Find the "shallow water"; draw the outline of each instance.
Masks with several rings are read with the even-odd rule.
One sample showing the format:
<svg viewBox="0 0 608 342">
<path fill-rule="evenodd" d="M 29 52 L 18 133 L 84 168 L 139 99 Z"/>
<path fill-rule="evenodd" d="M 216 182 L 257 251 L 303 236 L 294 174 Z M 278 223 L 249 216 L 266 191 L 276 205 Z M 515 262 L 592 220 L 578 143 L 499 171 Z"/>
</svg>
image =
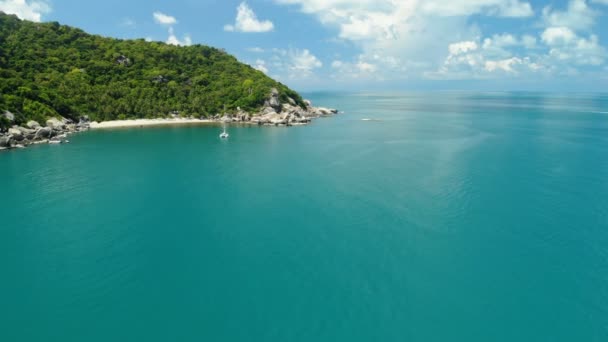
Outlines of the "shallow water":
<svg viewBox="0 0 608 342">
<path fill-rule="evenodd" d="M 458 93 L 346 94 L 320 93 L 309 95 L 319 105 L 341 108 L 346 114 L 316 121 L 308 127 L 229 127 L 230 140 L 219 140 L 219 127 L 203 126 L 96 131 L 71 137 L 70 145 L 34 147 L 0 154 L 0 187 L 3 199 L 0 208 L 0 341 L 487 341 L 608 341 L 608 96 L 519 93 Z"/>
</svg>

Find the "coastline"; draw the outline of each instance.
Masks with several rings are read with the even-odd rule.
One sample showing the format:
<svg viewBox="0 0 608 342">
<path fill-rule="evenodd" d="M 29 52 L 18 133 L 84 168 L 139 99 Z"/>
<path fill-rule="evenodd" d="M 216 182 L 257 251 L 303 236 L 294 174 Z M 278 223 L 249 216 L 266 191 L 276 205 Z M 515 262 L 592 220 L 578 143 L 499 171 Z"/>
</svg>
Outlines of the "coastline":
<svg viewBox="0 0 608 342">
<path fill-rule="evenodd" d="M 91 130 L 97 130 L 162 126 L 194 125 L 226 123 L 247 124 L 269 126 L 297 126 L 309 124 L 313 119 L 332 116 L 338 114 L 339 110 L 322 107 L 314 107 L 310 101 L 305 100 L 305 107 L 301 107 L 292 99 L 288 99 L 288 103 L 280 103 L 278 90 L 273 88 L 270 97 L 260 111 L 254 114 L 239 109 L 234 113 L 217 114 L 211 118 L 197 118 L 193 117 L 181 118 L 175 113 L 169 118 L 138 119 L 115 120 L 99 122 L 89 120 L 88 116 L 82 116 L 77 123 L 64 117 L 48 119 L 44 126 L 35 121 L 31 120 L 21 125 L 14 125 L 5 132 L 0 132 L 0 150 L 17 149 L 39 144 L 56 144 L 69 143 L 68 136 L 75 133 Z M 14 121 L 14 114 L 6 112 L 4 116 L 11 121 Z"/>
<path fill-rule="evenodd" d="M 103 129 L 128 128 L 137 127 L 164 126 L 169 125 L 204 124 L 214 123 L 218 121 L 207 119 L 179 118 L 165 119 L 167 118 L 158 118 L 156 119 L 139 119 L 117 120 L 98 122 L 91 122 L 89 125 L 90 130 Z"/>
</svg>

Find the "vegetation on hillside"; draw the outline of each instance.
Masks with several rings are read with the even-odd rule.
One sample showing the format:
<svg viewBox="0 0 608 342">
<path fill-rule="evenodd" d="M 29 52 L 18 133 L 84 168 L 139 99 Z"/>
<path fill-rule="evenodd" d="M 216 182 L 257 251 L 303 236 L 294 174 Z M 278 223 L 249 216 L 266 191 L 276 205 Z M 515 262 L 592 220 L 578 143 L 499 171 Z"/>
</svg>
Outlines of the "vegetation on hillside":
<svg viewBox="0 0 608 342">
<path fill-rule="evenodd" d="M 33 119 L 43 123 L 48 117 L 61 116 L 75 120 L 84 114 L 97 121 L 132 118 L 148 118 L 164 116 L 178 111 L 180 115 L 207 116 L 234 111 L 239 107 L 245 110 L 254 111 L 262 106 L 273 87 L 279 89 L 281 101 L 286 103 L 289 96 L 304 107 L 303 100 L 297 93 L 249 66 L 241 63 L 222 50 L 200 45 L 181 47 L 141 40 L 120 40 L 88 34 L 81 30 L 56 23 L 34 23 L 0 12 L 0 116 L 5 110 L 14 113 L 18 123 Z M 0 126 L 7 125 L 6 120 L 0 120 Z"/>
</svg>

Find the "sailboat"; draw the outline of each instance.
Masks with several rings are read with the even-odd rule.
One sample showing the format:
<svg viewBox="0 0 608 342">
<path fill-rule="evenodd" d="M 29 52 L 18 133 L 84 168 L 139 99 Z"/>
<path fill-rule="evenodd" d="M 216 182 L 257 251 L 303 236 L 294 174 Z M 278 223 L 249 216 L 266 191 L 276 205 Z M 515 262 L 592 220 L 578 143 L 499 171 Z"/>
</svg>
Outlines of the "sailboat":
<svg viewBox="0 0 608 342">
<path fill-rule="evenodd" d="M 229 135 L 226 131 L 226 127 L 224 123 L 223 128 L 223 132 L 218 136 L 223 139 L 227 139 L 229 136 Z"/>
</svg>

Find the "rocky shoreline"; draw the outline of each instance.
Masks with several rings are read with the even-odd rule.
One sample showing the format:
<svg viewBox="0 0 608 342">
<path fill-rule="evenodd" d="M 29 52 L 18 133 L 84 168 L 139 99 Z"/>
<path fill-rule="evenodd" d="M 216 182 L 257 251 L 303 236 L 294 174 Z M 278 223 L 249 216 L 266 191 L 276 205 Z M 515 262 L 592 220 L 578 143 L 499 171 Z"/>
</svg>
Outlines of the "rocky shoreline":
<svg viewBox="0 0 608 342">
<path fill-rule="evenodd" d="M 261 111 L 253 115 L 245 111 L 237 110 L 237 113 L 230 115 L 227 114 L 223 116 L 217 115 L 212 118 L 216 121 L 225 122 L 234 122 L 249 123 L 261 125 L 276 126 L 285 126 L 304 125 L 309 123 L 316 118 L 330 116 L 337 114 L 339 110 L 321 107 L 314 107 L 309 99 L 304 101 L 307 108 L 299 107 L 293 99 L 288 98 L 289 103 L 281 104 L 279 100 L 279 94 L 277 90 L 273 89 L 270 97 L 265 103 Z"/>
<path fill-rule="evenodd" d="M 71 120 L 63 118 L 61 120 L 54 118 L 47 120 L 46 127 L 35 121 L 29 121 L 24 127 L 15 125 L 8 129 L 7 133 L 0 133 L 0 150 L 15 149 L 24 148 L 30 145 L 45 144 L 59 144 L 69 142 L 68 137 L 71 134 L 83 131 L 89 130 L 89 123 L 85 116 L 77 124 Z"/>
<path fill-rule="evenodd" d="M 231 114 L 217 115 L 209 119 L 200 119 L 192 118 L 180 120 L 177 113 L 172 113 L 175 118 L 151 122 L 151 125 L 162 123 L 170 124 L 203 122 L 214 123 L 239 123 L 272 126 L 287 126 L 306 125 L 316 118 L 330 116 L 338 114 L 338 110 L 320 107 L 314 107 L 310 101 L 305 100 L 306 108 L 299 107 L 293 99 L 288 99 L 289 103 L 281 104 L 279 100 L 279 92 L 273 88 L 270 96 L 261 110 L 257 113 L 252 114 L 242 110 L 238 109 L 236 113 Z M 68 136 L 72 134 L 89 130 L 93 128 L 103 128 L 101 124 L 89 121 L 88 117 L 84 116 L 76 123 L 69 119 L 63 118 L 59 119 L 55 118 L 47 120 L 44 126 L 35 121 L 28 121 L 25 127 L 14 125 L 4 133 L 0 133 L 0 151 L 4 150 L 25 148 L 30 145 L 45 144 L 56 144 L 69 143 Z M 14 116 L 7 112 L 3 115 L 9 120 L 14 120 Z M 109 127 L 121 127 L 120 123 Z M 134 126 L 133 124 L 123 126 Z"/>
</svg>

